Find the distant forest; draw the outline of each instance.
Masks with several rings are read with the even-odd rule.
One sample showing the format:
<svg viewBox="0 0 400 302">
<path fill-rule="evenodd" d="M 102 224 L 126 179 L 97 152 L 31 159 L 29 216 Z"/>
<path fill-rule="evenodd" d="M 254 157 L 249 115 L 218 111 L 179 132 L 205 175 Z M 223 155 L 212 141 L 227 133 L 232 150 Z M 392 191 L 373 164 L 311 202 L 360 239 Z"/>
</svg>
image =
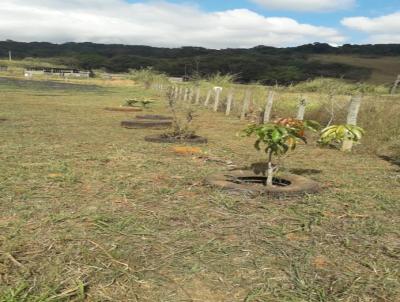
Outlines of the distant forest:
<svg viewBox="0 0 400 302">
<path fill-rule="evenodd" d="M 190 76 L 197 75 L 205 76 L 219 72 L 237 74 L 239 82 L 259 82 L 265 84 L 288 84 L 315 78 L 316 77 L 329 77 L 342 78 L 354 81 L 362 81 L 369 78 L 371 70 L 367 68 L 351 66 L 346 64 L 321 62 L 309 59 L 315 54 L 355 55 L 367 57 L 400 56 L 400 44 L 360 45 L 344 45 L 340 47 L 335 47 L 322 43 L 309 44 L 297 47 L 285 48 L 279 48 L 264 46 L 259 46 L 249 49 L 228 49 L 216 50 L 197 47 L 165 48 L 108 44 L 82 43 L 74 43 L 56 44 L 41 42 L 24 43 L 7 40 L 0 43 L 0 58 L 7 58 L 11 49 L 14 59 L 35 58 L 46 58 L 56 63 L 87 70 L 104 69 L 110 72 L 126 72 L 130 69 L 137 69 L 151 67 L 172 76 Z"/>
</svg>

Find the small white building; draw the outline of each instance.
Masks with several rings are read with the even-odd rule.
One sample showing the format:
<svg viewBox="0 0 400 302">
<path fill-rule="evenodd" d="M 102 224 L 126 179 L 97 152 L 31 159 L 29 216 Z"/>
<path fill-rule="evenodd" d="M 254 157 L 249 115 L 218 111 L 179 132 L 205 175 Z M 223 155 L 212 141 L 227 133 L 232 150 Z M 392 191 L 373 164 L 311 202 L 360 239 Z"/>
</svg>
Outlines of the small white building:
<svg viewBox="0 0 400 302">
<path fill-rule="evenodd" d="M 30 67 L 25 69 L 24 73 L 25 77 L 31 77 L 35 75 L 50 75 L 64 77 L 86 78 L 90 78 L 91 72 L 87 71 L 83 71 L 76 69 L 56 68 Z"/>
<path fill-rule="evenodd" d="M 182 77 L 170 77 L 168 78 L 170 82 L 175 83 L 180 83 L 184 82 L 184 78 Z"/>
</svg>

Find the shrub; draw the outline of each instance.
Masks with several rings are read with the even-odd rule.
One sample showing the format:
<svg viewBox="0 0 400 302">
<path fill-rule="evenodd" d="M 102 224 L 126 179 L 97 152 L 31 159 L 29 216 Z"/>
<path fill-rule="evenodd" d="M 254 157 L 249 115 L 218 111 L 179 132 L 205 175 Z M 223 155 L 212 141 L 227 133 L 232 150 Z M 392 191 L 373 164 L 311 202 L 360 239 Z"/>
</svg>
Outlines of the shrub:
<svg viewBox="0 0 400 302">
<path fill-rule="evenodd" d="M 192 127 L 192 123 L 194 118 L 194 109 L 190 103 L 185 103 L 182 107 L 178 108 L 177 104 L 177 100 L 175 100 L 174 95 L 173 89 L 171 86 L 167 91 L 166 98 L 167 96 L 168 106 L 172 114 L 173 120 L 173 127 L 172 132 L 164 134 L 165 136 L 177 138 L 181 139 L 190 138 L 195 136 L 195 131 Z"/>
<path fill-rule="evenodd" d="M 327 127 L 321 131 L 320 138 L 318 142 L 322 145 L 338 144 L 342 144 L 346 141 L 359 142 L 364 134 L 364 130 L 360 127 L 353 125 L 334 125 Z"/>
<path fill-rule="evenodd" d="M 129 78 L 135 81 L 143 83 L 146 89 L 149 89 L 153 83 L 157 82 L 164 83 L 168 82 L 168 78 L 165 74 L 157 72 L 150 67 L 138 70 L 132 70 L 131 69 Z"/>
</svg>

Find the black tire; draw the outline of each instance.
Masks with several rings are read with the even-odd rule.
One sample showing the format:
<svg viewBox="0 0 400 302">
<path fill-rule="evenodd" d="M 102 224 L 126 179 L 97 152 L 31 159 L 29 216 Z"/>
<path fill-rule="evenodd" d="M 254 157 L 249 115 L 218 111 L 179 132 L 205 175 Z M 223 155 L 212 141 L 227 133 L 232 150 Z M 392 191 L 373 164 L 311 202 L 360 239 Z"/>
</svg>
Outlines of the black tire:
<svg viewBox="0 0 400 302">
<path fill-rule="evenodd" d="M 131 121 L 122 121 L 121 124 L 122 127 L 132 129 L 155 128 L 164 129 L 172 126 L 172 122 L 170 121 L 162 121 L 142 120 L 133 120 Z"/>
<path fill-rule="evenodd" d="M 262 178 L 264 176 L 254 172 L 253 170 L 237 170 L 235 171 L 230 171 L 210 176 L 206 180 L 207 184 L 220 189 L 229 191 L 233 193 L 238 193 L 247 194 L 251 196 L 266 195 L 279 197 L 284 196 L 288 197 L 315 193 L 319 192 L 321 189 L 320 185 L 316 182 L 310 179 L 298 175 L 285 173 L 276 177 L 281 181 L 287 183 L 287 185 L 269 187 L 258 184 L 239 182 L 232 181 L 236 179 L 251 178 Z"/>
<path fill-rule="evenodd" d="M 169 120 L 169 121 L 173 119 L 172 117 L 159 115 L 138 115 L 137 114 L 136 119 L 151 120 Z"/>
<path fill-rule="evenodd" d="M 125 107 L 106 107 L 103 109 L 107 111 L 118 112 L 139 112 L 143 111 L 143 110 L 139 108 Z"/>
<path fill-rule="evenodd" d="M 205 144 L 209 141 L 205 138 L 200 136 L 195 136 L 191 138 L 182 139 L 171 137 L 166 137 L 162 135 L 153 135 L 151 136 L 147 136 L 145 137 L 145 141 L 149 142 L 160 143 L 178 143 L 197 144 Z"/>
</svg>

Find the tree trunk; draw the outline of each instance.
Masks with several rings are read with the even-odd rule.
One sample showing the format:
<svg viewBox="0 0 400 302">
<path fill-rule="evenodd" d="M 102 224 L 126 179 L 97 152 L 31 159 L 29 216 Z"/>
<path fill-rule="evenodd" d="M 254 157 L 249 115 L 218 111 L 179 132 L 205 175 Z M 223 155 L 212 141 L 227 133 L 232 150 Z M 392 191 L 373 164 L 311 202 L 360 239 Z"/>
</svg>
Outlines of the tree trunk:
<svg viewBox="0 0 400 302">
<path fill-rule="evenodd" d="M 266 186 L 269 187 L 273 186 L 273 173 L 272 156 L 272 152 L 270 149 L 268 157 L 268 162 L 267 179 Z"/>
</svg>

